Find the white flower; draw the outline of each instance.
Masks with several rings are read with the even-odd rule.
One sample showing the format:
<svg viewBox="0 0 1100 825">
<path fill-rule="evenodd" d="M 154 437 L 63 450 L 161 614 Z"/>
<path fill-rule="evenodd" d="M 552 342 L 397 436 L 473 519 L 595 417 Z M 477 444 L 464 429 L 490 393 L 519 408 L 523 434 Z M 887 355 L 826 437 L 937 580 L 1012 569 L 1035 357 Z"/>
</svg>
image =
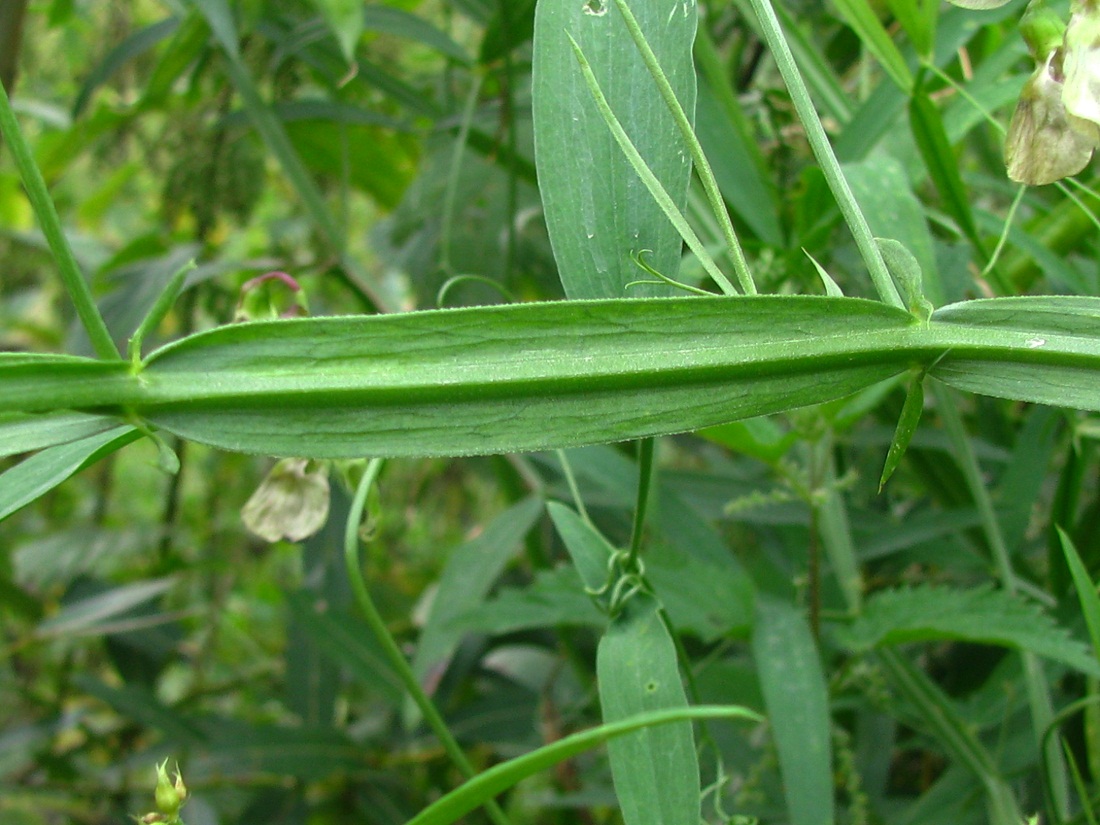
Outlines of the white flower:
<svg viewBox="0 0 1100 825">
<path fill-rule="evenodd" d="M 274 542 L 284 538 L 290 541 L 300 541 L 319 531 L 327 519 L 329 504 L 328 463 L 316 463 L 305 459 L 292 458 L 278 461 L 242 509 L 242 518 L 247 528 L 253 533 L 270 542 Z"/>
</svg>

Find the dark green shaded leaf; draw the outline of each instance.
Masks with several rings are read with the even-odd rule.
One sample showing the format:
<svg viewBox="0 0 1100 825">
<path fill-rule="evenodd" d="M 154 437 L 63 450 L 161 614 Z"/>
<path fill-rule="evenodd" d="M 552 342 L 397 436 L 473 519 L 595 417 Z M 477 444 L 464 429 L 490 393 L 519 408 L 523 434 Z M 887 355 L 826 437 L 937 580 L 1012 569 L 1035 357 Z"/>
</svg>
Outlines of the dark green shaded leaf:
<svg viewBox="0 0 1100 825">
<path fill-rule="evenodd" d="M 299 591 L 288 598 L 288 604 L 295 619 L 323 653 L 336 663 L 347 669 L 352 678 L 382 695 L 387 701 L 396 706 L 404 695 L 403 685 L 386 661 L 383 654 L 375 648 L 370 628 L 358 618 L 342 613 L 326 609 L 310 591 Z"/>
<path fill-rule="evenodd" d="M 770 597 L 758 599 L 752 647 L 774 740 L 777 748 L 789 820 L 794 825 L 830 825 L 835 818 L 832 782 L 831 731 L 827 689 L 818 652 L 805 617 L 799 609 Z"/>
<path fill-rule="evenodd" d="M 433 670 L 443 668 L 463 634 L 463 630 L 456 623 L 457 617 L 476 607 L 481 602 L 508 562 L 513 558 L 520 543 L 542 513 L 542 500 L 535 498 L 528 498 L 502 512 L 489 523 L 481 534 L 453 550 L 440 576 L 437 591 L 412 663 L 413 670 L 421 681 Z"/>
</svg>

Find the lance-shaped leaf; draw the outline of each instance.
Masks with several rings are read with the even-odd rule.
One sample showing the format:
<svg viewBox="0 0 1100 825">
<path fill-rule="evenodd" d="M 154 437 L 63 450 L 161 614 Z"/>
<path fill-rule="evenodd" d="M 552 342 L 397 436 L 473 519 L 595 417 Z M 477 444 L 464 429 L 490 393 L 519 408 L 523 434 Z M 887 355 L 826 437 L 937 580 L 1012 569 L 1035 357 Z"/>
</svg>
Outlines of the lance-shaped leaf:
<svg viewBox="0 0 1100 825">
<path fill-rule="evenodd" d="M 650 262 L 660 272 L 675 279 L 680 259 L 680 237 L 644 185 L 611 134 L 594 101 L 577 62 L 571 37 L 586 57 L 609 104 L 646 163 L 682 212 L 685 208 L 691 162 L 674 122 L 613 0 L 540 0 L 536 7 L 532 84 L 535 154 L 547 226 L 565 293 L 572 298 L 624 297 L 625 285 L 641 277 L 630 256 L 644 249 L 655 250 Z M 691 52 L 698 18 L 694 0 L 673 3 L 639 0 L 630 7 L 677 97 L 690 119 L 694 111 L 697 82 Z M 668 286 L 632 287 L 630 297 L 670 293 Z"/>
<path fill-rule="evenodd" d="M 295 319 L 235 324 L 188 337 L 151 354 L 136 375 L 126 363 L 53 356 L 0 356 L 0 412 L 32 413 L 63 409 L 134 416 L 179 436 L 233 451 L 315 458 L 490 454 L 607 442 L 691 430 L 839 398 L 916 366 L 959 388 L 1003 397 L 1100 411 L 1100 299 L 1071 297 L 993 299 L 943 307 L 924 325 L 903 310 L 860 299 L 811 296 L 756 296 L 538 303 L 361 317 Z"/>
</svg>

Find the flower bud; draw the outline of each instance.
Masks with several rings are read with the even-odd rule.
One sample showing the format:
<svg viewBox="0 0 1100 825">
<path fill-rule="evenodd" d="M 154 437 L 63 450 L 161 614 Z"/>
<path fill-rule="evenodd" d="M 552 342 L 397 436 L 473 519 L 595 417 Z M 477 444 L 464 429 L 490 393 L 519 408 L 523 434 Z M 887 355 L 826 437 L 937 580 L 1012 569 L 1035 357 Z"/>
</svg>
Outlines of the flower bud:
<svg viewBox="0 0 1100 825">
<path fill-rule="evenodd" d="M 1098 140 L 1084 135 L 1071 125 L 1063 100 L 1062 65 L 1063 53 L 1060 48 L 1053 50 L 1036 69 L 1025 85 L 1010 123 L 1005 146 L 1005 161 L 1009 178 L 1017 182 L 1033 185 L 1048 184 L 1079 172 L 1088 164 Z"/>
<path fill-rule="evenodd" d="M 168 821 L 175 819 L 183 802 L 186 790 L 182 796 L 169 778 L 166 770 L 167 760 L 157 766 L 157 783 L 155 791 L 155 798 L 158 811 L 166 816 Z M 177 770 L 177 781 L 180 776 Z"/>
<path fill-rule="evenodd" d="M 1044 0 L 1032 0 L 1019 23 L 1020 32 L 1028 47 L 1030 53 L 1037 62 L 1042 62 L 1052 53 L 1062 45 L 1067 25 L 1058 14 L 1046 6 Z"/>
</svg>

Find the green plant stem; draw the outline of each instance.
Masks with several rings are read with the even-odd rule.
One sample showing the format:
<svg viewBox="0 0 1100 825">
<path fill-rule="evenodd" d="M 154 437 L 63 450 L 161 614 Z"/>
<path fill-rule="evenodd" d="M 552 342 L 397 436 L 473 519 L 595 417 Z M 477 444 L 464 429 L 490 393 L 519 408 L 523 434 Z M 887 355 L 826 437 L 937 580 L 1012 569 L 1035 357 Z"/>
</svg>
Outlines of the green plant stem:
<svg viewBox="0 0 1100 825">
<path fill-rule="evenodd" d="M 770 0 L 750 0 L 766 40 L 786 85 L 810 145 L 857 246 L 882 301 L 893 306 L 904 308 L 904 304 L 890 275 L 867 222 L 844 176 L 786 40 Z"/>
<path fill-rule="evenodd" d="M 355 600 L 391 665 L 428 724 L 436 735 L 453 764 L 468 778 L 474 778 L 477 773 L 447 726 L 445 721 L 423 689 L 411 667 L 387 627 L 370 594 L 363 577 L 359 553 L 359 528 L 367 498 L 385 462 L 377 458 L 370 461 L 358 486 L 351 505 L 345 528 L 344 543 L 345 565 Z M 495 801 L 485 801 L 486 812 L 496 825 L 509 825 L 509 821 Z"/>
<path fill-rule="evenodd" d="M 705 191 L 713 213 L 718 221 L 740 285 L 743 292 L 750 295 L 757 294 L 757 289 L 710 165 L 696 136 L 692 125 L 646 38 L 625 0 L 613 0 L 624 19 L 626 27 L 639 51 L 688 148 Z"/>
<path fill-rule="evenodd" d="M 587 59 L 577 42 L 570 37 L 575 55 L 589 90 L 612 135 L 652 196 L 688 246 L 700 261 L 707 273 L 726 295 L 737 295 L 737 290 L 720 269 L 697 235 L 684 218 L 670 195 L 646 163 L 611 108 Z"/>
<path fill-rule="evenodd" d="M 100 359 L 119 359 L 121 356 L 101 315 L 62 228 L 56 208 L 48 192 L 45 182 L 19 126 L 5 88 L 0 84 L 0 130 L 11 152 L 29 199 L 58 268 L 64 286 L 87 333 L 94 351 Z"/>
</svg>

